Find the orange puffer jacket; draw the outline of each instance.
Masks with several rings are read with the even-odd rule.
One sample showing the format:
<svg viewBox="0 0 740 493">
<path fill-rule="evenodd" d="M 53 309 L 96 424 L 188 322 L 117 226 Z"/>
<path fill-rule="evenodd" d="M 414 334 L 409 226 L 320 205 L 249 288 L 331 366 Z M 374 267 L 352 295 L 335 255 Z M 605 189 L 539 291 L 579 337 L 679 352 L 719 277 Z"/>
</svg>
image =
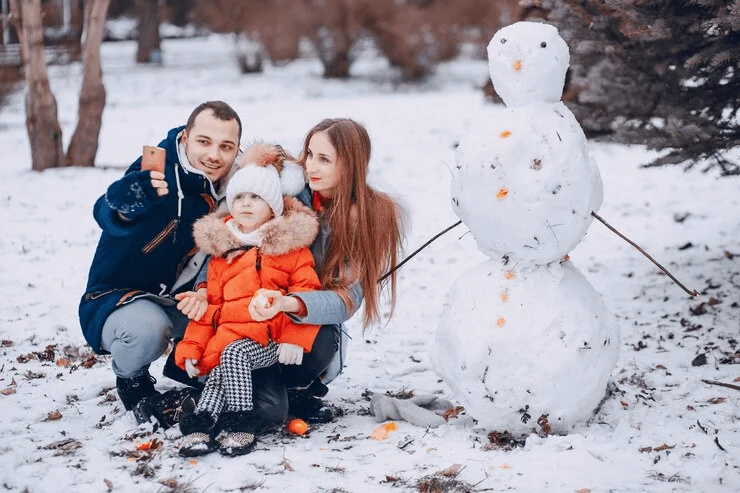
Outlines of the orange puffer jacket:
<svg viewBox="0 0 740 493">
<path fill-rule="evenodd" d="M 195 222 L 193 234 L 199 248 L 212 256 L 208 268 L 208 308 L 201 320 L 189 322 L 183 339 L 177 346 L 175 356 L 176 364 L 183 369 L 186 358 L 198 360 L 197 367 L 203 375 L 219 365 L 222 351 L 231 343 L 246 337 L 266 346 L 270 339 L 278 343 L 289 343 L 301 346 L 309 352 L 319 329 L 318 325 L 295 324 L 283 312 L 268 321 L 256 322 L 251 317 L 247 308 L 254 294 L 260 288 L 276 290 L 286 293 L 321 289 L 314 267 L 314 262 L 309 246 L 317 234 L 318 224 L 315 213 L 294 198 L 286 197 L 284 214 L 266 223 L 261 229 L 263 235 L 259 246 L 248 247 L 241 244 L 226 223 L 231 217 L 219 218 L 215 212 Z"/>
</svg>

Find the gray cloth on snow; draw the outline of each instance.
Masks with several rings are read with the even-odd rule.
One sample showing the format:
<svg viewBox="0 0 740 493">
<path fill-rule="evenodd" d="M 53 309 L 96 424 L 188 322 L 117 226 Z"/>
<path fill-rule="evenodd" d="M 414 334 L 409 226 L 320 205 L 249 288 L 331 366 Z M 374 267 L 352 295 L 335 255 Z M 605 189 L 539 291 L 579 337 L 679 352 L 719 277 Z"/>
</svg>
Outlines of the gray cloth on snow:
<svg viewBox="0 0 740 493">
<path fill-rule="evenodd" d="M 451 402 L 433 395 L 417 395 L 409 399 L 398 399 L 375 393 L 371 400 L 370 409 L 376 421 L 380 422 L 391 419 L 398 420 L 403 420 L 420 427 L 437 427 L 447 422 L 437 411 L 443 412 L 454 407 Z"/>
</svg>

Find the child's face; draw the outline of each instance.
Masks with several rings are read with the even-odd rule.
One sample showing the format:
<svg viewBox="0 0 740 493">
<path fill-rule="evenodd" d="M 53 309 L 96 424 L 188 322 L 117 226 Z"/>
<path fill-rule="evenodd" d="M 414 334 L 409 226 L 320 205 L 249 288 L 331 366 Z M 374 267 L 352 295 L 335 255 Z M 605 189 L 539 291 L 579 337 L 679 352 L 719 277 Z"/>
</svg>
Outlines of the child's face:
<svg viewBox="0 0 740 493">
<path fill-rule="evenodd" d="M 269 220 L 272 216 L 272 211 L 266 201 L 257 195 L 249 192 L 246 192 L 235 195 L 230 212 L 236 222 L 243 231 L 250 232 L 256 229 Z"/>
</svg>

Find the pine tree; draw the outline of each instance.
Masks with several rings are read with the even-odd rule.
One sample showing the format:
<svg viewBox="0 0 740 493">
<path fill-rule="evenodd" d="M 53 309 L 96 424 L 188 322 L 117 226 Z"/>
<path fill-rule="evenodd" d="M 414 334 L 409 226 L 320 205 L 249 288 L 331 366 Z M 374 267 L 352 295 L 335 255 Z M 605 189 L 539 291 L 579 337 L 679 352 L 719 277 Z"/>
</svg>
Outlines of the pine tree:
<svg viewBox="0 0 740 493">
<path fill-rule="evenodd" d="M 740 164 L 727 157 L 728 151 L 740 144 L 740 0 L 524 0 L 522 16 L 531 21 L 539 18 L 556 26 L 571 47 L 571 65 L 568 88 L 564 97 L 589 136 L 600 136 L 615 142 L 644 144 L 653 149 L 670 149 L 666 153 L 648 165 L 680 164 L 689 169 L 701 161 L 708 164 L 706 169 L 719 168 L 721 175 L 740 175 Z"/>
</svg>

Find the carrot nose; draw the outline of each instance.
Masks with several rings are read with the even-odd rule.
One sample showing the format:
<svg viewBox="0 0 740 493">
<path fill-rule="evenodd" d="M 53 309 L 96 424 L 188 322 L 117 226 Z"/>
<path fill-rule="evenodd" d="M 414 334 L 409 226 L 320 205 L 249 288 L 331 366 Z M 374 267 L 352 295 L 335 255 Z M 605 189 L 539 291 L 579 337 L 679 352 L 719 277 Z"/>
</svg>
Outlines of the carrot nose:
<svg viewBox="0 0 740 493">
<path fill-rule="evenodd" d="M 521 71 L 522 67 L 522 65 L 521 60 L 517 59 L 518 60 L 515 60 L 512 66 L 513 70 L 517 72 Z"/>
</svg>

